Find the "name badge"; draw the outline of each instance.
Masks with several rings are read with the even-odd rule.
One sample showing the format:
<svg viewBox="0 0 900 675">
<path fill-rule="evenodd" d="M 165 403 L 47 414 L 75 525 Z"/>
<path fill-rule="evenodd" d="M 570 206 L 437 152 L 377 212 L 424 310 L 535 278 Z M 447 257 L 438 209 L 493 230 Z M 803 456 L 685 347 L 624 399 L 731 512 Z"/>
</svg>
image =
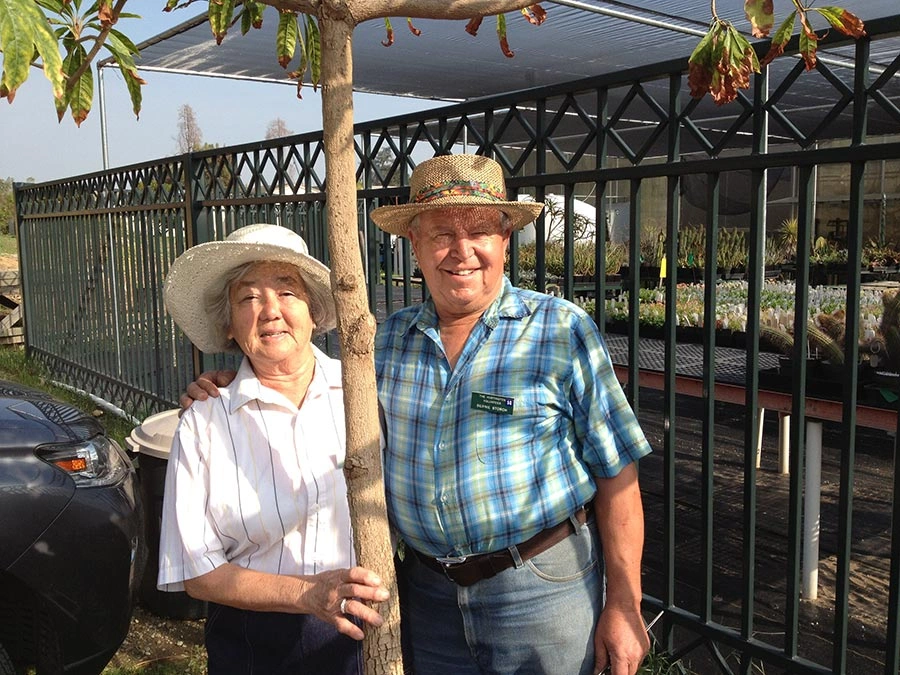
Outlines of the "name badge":
<svg viewBox="0 0 900 675">
<path fill-rule="evenodd" d="M 514 407 L 514 398 L 507 397 L 485 393 L 473 392 L 471 400 L 471 409 L 497 414 L 508 415 L 512 415 Z"/>
</svg>

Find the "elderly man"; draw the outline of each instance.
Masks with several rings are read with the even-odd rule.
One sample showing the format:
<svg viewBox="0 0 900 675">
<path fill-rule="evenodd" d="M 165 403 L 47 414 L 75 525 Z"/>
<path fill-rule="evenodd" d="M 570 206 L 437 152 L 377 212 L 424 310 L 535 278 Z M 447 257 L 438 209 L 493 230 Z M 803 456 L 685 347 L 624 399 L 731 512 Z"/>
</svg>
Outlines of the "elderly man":
<svg viewBox="0 0 900 675">
<path fill-rule="evenodd" d="M 411 177 L 409 204 L 374 209 L 370 217 L 383 230 L 409 238 L 432 298 L 423 304 L 398 311 L 378 329 L 375 354 L 379 393 L 385 421 L 385 476 L 388 511 L 405 547 L 400 573 L 404 633 L 416 673 L 595 673 L 610 665 L 612 675 L 635 673 L 649 645 L 640 613 L 643 518 L 635 461 L 651 451 L 615 377 L 605 346 L 594 322 L 577 307 L 561 299 L 513 287 L 502 271 L 511 233 L 535 219 L 542 204 L 507 201 L 501 166 L 484 156 L 440 156 L 419 164 Z"/>
<path fill-rule="evenodd" d="M 507 201 L 501 166 L 487 158 L 473 155 L 439 156 L 418 164 L 410 179 L 410 203 L 374 209 L 371 219 L 385 231 L 409 238 L 431 295 L 424 304 L 399 310 L 378 328 L 375 351 L 379 396 L 384 418 L 386 500 L 391 523 L 400 537 L 398 572 L 406 658 L 416 675 L 435 673 L 635 674 L 649 646 L 640 612 L 643 515 L 635 462 L 651 450 L 616 379 L 601 335 L 589 315 L 565 300 L 513 287 L 502 271 L 511 233 L 539 215 L 542 204 Z M 188 394 L 205 396 L 196 386 Z"/>
</svg>

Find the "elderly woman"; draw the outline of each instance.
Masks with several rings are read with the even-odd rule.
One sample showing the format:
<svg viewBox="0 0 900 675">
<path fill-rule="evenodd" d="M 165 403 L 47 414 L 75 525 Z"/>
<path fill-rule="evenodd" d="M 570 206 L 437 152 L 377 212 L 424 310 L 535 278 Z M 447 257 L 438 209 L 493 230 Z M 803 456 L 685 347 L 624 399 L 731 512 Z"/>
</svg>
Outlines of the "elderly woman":
<svg viewBox="0 0 900 675">
<path fill-rule="evenodd" d="M 355 565 L 344 475 L 344 415 L 339 362 L 329 358 L 311 343 L 312 336 L 335 327 L 329 269 L 309 255 L 304 239 L 284 227 L 258 223 L 237 230 L 223 241 L 199 244 L 175 260 L 165 282 L 165 304 L 178 325 L 202 352 L 241 351 L 244 356 L 236 378 L 214 398 L 194 404 L 180 420 L 169 459 L 163 514 L 158 585 L 161 590 L 180 591 L 210 603 L 205 636 L 210 674 L 361 673 L 362 622 L 380 626 L 381 616 L 364 601 L 384 601 L 389 594 L 375 573 Z"/>
</svg>

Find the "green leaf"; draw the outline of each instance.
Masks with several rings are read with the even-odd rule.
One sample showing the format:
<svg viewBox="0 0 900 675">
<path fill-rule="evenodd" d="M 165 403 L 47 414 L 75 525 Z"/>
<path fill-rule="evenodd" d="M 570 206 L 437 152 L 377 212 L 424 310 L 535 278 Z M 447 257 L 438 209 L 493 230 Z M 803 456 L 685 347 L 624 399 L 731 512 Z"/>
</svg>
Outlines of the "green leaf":
<svg viewBox="0 0 900 675">
<path fill-rule="evenodd" d="M 501 50 L 506 57 L 510 58 L 514 57 L 514 52 L 509 48 L 505 13 L 497 14 L 497 32 Z"/>
<path fill-rule="evenodd" d="M 234 6 L 234 0 L 211 0 L 209 4 L 208 16 L 212 32 L 218 45 L 224 38 L 230 25 L 233 14 Z"/>
<path fill-rule="evenodd" d="M 142 86 L 147 83 L 138 75 L 137 69 L 128 69 L 120 65 L 120 69 L 131 99 L 134 114 L 138 119 L 141 108 L 142 102 Z"/>
<path fill-rule="evenodd" d="M 806 31 L 801 31 L 799 40 L 800 48 L 800 52 L 806 65 L 807 72 L 815 68 L 816 62 L 817 38 L 814 33 L 811 34 Z"/>
<path fill-rule="evenodd" d="M 762 60 L 760 65 L 765 66 L 782 54 L 793 33 L 797 14 L 795 10 L 783 21 L 774 35 L 769 50 Z"/>
<path fill-rule="evenodd" d="M 78 127 L 85 120 L 91 108 L 94 88 L 93 73 L 90 68 L 86 68 L 77 80 L 69 80 L 66 96 L 66 106 L 70 109 L 73 119 Z M 72 52 L 68 54 L 63 64 L 64 72 L 70 77 L 87 59 L 87 53 L 82 44 L 78 43 Z"/>
<path fill-rule="evenodd" d="M 319 28 L 315 17 L 307 14 L 307 23 L 306 40 L 307 54 L 313 87 L 315 92 L 319 84 L 321 72 L 321 45 Z"/>
<path fill-rule="evenodd" d="M 43 8 L 55 14 L 61 14 L 63 10 L 63 4 L 62 0 L 35 0 L 35 2 Z"/>
<path fill-rule="evenodd" d="M 280 13 L 278 26 L 276 34 L 276 52 L 278 61 L 282 68 L 287 68 L 294 56 L 295 50 L 297 43 L 299 30 L 297 16 L 294 12 L 285 11 Z"/>
<path fill-rule="evenodd" d="M 745 0 L 744 10 L 746 15 L 751 24 L 751 32 L 754 37 L 764 37 L 768 36 L 774 24 L 774 19 L 773 0 Z"/>
<path fill-rule="evenodd" d="M 715 31 L 715 27 L 711 26 L 709 30 L 696 46 L 689 59 L 689 63 L 696 63 L 702 65 L 710 63 L 712 54 L 712 44 Z"/>
<path fill-rule="evenodd" d="M 136 65 L 132 55 L 127 46 L 116 36 L 110 32 L 103 46 L 111 53 L 115 60 L 119 65 L 132 70 L 136 70 Z"/>
<path fill-rule="evenodd" d="M 856 38 L 860 38 L 866 35 L 864 24 L 857 16 L 842 8 L 830 6 L 809 9 L 817 12 L 821 15 L 836 29 L 846 35 Z"/>
<path fill-rule="evenodd" d="M 130 38 L 117 29 L 111 29 L 109 35 L 114 37 L 130 54 L 138 55 L 139 51 L 137 47 Z"/>
<path fill-rule="evenodd" d="M 42 59 L 45 74 L 52 84 L 54 96 L 59 99 L 63 94 L 65 83 L 62 72 L 62 61 L 56 36 L 44 14 L 32 0 L 0 0 L 0 48 L 3 54 L 3 68 L 0 77 L 0 87 L 7 98 L 12 101 L 19 86 L 27 79 L 36 50 Z"/>
</svg>

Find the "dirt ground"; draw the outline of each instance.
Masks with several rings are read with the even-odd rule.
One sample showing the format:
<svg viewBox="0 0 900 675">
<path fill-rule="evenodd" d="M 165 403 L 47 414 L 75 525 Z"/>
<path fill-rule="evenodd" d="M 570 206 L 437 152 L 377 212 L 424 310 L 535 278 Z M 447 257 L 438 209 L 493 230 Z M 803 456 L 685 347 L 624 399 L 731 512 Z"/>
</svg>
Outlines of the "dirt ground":
<svg viewBox="0 0 900 675">
<path fill-rule="evenodd" d="M 188 665 L 191 661 L 205 663 L 205 650 L 203 646 L 203 632 L 204 620 L 181 620 L 165 619 L 151 613 L 139 604 L 134 611 L 128 636 L 109 664 L 108 668 L 141 669 L 165 662 L 174 665 L 184 663 L 184 672 L 188 672 Z M 202 670 L 190 670 L 190 672 L 206 672 Z"/>
</svg>

